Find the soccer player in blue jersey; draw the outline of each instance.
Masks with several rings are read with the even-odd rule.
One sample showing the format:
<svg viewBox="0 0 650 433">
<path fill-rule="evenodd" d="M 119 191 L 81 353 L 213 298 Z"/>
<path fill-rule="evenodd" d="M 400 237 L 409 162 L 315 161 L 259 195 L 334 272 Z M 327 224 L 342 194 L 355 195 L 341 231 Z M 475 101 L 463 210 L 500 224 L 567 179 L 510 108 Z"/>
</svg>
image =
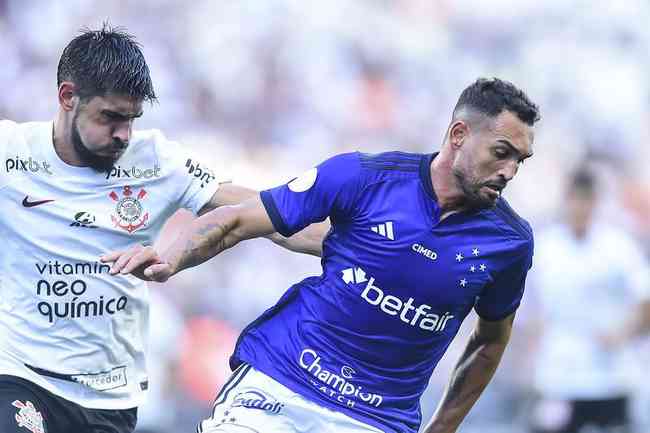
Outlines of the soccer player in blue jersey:
<svg viewBox="0 0 650 433">
<path fill-rule="evenodd" d="M 139 247 L 107 257 L 114 262 L 112 272 L 132 272 L 162 282 L 178 271 L 199 264 L 243 240 L 278 232 L 287 237 L 312 223 L 330 218 L 332 226 L 322 244 L 322 275 L 307 278 L 289 288 L 281 299 L 243 330 L 230 360 L 234 374 L 218 395 L 212 415 L 199 426 L 201 432 L 364 432 L 415 433 L 422 423 L 419 400 L 436 365 L 473 307 L 480 317 L 437 410 L 424 432 L 429 433 L 454 433 L 491 378 L 508 342 L 515 313 L 522 297 L 526 275 L 532 263 L 533 237 L 530 225 L 512 210 L 501 194 L 524 160 L 532 155 L 533 126 L 539 118 L 538 107 L 516 86 L 498 79 L 479 79 L 461 93 L 439 153 L 426 155 L 393 152 L 371 155 L 356 152 L 335 156 L 288 183 L 269 190 L 237 206 L 219 208 L 198 218 L 167 252 L 159 254 L 150 247 Z"/>
</svg>

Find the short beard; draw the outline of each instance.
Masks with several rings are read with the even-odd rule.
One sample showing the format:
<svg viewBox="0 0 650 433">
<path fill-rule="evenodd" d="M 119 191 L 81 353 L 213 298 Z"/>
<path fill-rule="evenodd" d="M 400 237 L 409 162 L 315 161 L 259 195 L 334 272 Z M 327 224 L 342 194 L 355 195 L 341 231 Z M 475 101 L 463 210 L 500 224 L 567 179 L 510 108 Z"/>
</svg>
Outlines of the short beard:
<svg viewBox="0 0 650 433">
<path fill-rule="evenodd" d="M 452 169 L 452 172 L 456 180 L 456 182 L 464 194 L 468 208 L 477 210 L 494 208 L 496 205 L 496 201 L 491 201 L 480 196 L 480 188 L 484 185 L 474 183 L 468 180 L 464 173 L 457 169 Z"/>
<path fill-rule="evenodd" d="M 90 151 L 84 144 L 79 132 L 77 122 L 78 114 L 75 114 L 72 123 L 71 137 L 74 149 L 82 162 L 95 171 L 103 173 L 108 173 L 113 167 L 116 160 L 110 157 L 105 157 L 99 156 Z"/>
</svg>

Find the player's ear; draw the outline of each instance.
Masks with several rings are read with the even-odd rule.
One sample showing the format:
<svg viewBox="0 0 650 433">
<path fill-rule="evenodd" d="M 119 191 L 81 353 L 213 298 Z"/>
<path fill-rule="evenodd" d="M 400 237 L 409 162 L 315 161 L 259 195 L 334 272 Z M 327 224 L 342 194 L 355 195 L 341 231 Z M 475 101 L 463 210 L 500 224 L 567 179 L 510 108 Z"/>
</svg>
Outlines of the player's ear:
<svg viewBox="0 0 650 433">
<path fill-rule="evenodd" d="M 72 111 L 74 107 L 75 87 L 74 83 L 68 81 L 64 81 L 59 85 L 58 92 L 58 97 L 59 103 L 61 107 L 64 111 Z"/>
<path fill-rule="evenodd" d="M 452 147 L 457 148 L 461 146 L 464 140 L 468 134 L 468 126 L 465 122 L 461 120 L 456 120 L 451 126 L 449 130 L 449 141 Z"/>
</svg>

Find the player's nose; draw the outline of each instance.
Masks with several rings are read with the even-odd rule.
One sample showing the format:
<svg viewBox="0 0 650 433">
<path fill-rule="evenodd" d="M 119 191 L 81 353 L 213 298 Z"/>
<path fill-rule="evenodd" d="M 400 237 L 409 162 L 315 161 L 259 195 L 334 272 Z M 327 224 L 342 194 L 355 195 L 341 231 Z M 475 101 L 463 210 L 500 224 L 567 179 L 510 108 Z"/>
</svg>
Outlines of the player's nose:
<svg viewBox="0 0 650 433">
<path fill-rule="evenodd" d="M 502 166 L 497 174 L 507 182 L 513 179 L 517 172 L 519 166 L 517 161 L 509 161 Z"/>
<path fill-rule="evenodd" d="M 116 145 L 119 143 L 119 148 L 122 149 L 126 148 L 130 139 L 131 135 L 132 129 L 129 124 L 125 122 L 125 123 L 116 128 L 113 133 L 113 139 Z"/>
</svg>

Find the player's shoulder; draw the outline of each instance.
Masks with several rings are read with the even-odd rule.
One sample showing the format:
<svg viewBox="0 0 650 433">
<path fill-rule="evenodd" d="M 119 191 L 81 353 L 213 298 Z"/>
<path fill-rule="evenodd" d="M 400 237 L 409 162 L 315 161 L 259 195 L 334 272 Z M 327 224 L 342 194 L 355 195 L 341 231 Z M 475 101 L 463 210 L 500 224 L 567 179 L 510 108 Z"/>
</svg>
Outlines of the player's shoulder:
<svg viewBox="0 0 650 433">
<path fill-rule="evenodd" d="M 41 121 L 23 122 L 21 123 L 6 119 L 0 121 L 0 144 L 14 149 L 27 148 L 38 143 L 42 140 L 42 137 L 51 137 L 52 131 L 52 121 Z"/>
<path fill-rule="evenodd" d="M 140 151 L 151 151 L 164 154 L 174 151 L 178 144 L 167 138 L 161 130 L 157 129 L 148 129 L 146 130 L 140 130 L 134 131 L 131 140 L 131 148 Z"/>
<path fill-rule="evenodd" d="M 518 214 L 510 205 L 505 198 L 501 197 L 497 200 L 496 205 L 486 212 L 496 223 L 512 237 L 518 238 L 528 244 L 532 247 L 534 237 L 532 228 L 529 222 Z"/>
<path fill-rule="evenodd" d="M 19 125 L 17 122 L 7 119 L 0 119 L 0 132 L 3 133 L 7 131 L 17 130 L 16 129 Z"/>
<path fill-rule="evenodd" d="M 160 164 L 168 162 L 178 157 L 179 153 L 179 144 L 167 138 L 163 132 L 157 129 L 149 129 L 145 130 L 137 130 L 133 132 L 128 151 L 122 157 L 122 162 L 139 163 L 156 163 Z"/>
<path fill-rule="evenodd" d="M 6 119 L 2 119 L 0 122 L 0 148 L 6 147 L 8 143 L 15 134 L 19 132 L 18 126 L 19 124 L 13 121 Z"/>
<path fill-rule="evenodd" d="M 335 175 L 339 182 L 355 181 L 361 189 L 369 185 L 375 185 L 396 180 L 400 181 L 406 178 L 418 178 L 421 162 L 425 155 L 395 151 L 379 153 L 367 153 L 356 151 L 357 152 L 344 153 L 336 155 L 321 164 L 319 170 L 323 169 Z"/>
<path fill-rule="evenodd" d="M 399 151 L 390 151 L 379 153 L 366 153 L 358 152 L 360 166 L 366 170 L 387 173 L 418 173 L 421 161 L 427 155 L 415 153 L 410 153 Z"/>
<path fill-rule="evenodd" d="M 37 121 L 20 123 L 12 120 L 6 119 L 0 119 L 0 134 L 3 134 L 3 136 L 10 135 L 21 135 L 27 137 L 32 134 L 39 132 L 45 127 L 51 127 L 52 123 L 50 122 L 35 122 Z"/>
</svg>

